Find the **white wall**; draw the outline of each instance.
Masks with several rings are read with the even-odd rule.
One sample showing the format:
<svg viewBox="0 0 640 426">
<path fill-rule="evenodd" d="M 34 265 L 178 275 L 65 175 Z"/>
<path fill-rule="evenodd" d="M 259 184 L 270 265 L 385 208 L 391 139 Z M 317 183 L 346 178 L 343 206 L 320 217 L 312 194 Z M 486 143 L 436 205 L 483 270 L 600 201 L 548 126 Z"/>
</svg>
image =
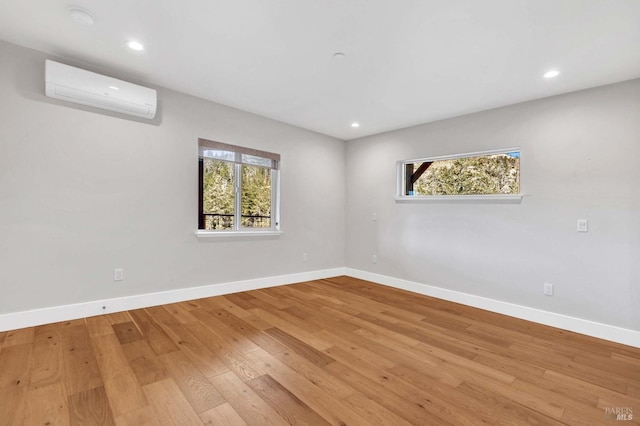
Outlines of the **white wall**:
<svg viewBox="0 0 640 426">
<path fill-rule="evenodd" d="M 627 82 L 544 99 L 405 129 L 347 142 L 347 267 L 476 295 L 634 330 L 640 329 L 640 79 Z M 521 187 L 525 197 L 521 204 L 455 203 L 407 204 L 394 202 L 397 160 L 478 151 L 521 146 Z M 576 219 L 589 219 L 590 230 L 588 234 L 576 233 Z M 555 284 L 555 295 L 549 298 L 541 294 L 545 282 Z M 371 255 L 378 254 L 378 264 L 372 264 Z M 370 221 L 373 212 L 379 216 L 376 222 Z"/>
<path fill-rule="evenodd" d="M 344 142 L 159 87 L 159 117 L 151 122 L 125 118 L 44 97 L 44 54 L 0 41 L 0 314 L 83 302 L 344 266 L 640 331 L 640 226 L 637 222 L 640 207 L 640 79 L 419 126 L 348 142 Z M 282 155 L 282 236 L 274 238 L 198 241 L 194 235 L 197 224 L 197 137 L 277 152 Z M 508 147 L 522 147 L 522 189 L 526 196 L 521 204 L 400 204 L 395 202 L 395 160 Z M 578 217 L 590 220 L 590 233 L 578 234 L 575 230 Z M 555 283 L 556 296 L 542 297 L 542 283 Z M 125 268 L 125 282 L 112 281 L 113 267 Z M 301 253 L 309 252 L 309 262 L 301 262 Z M 375 252 L 379 263 L 370 263 Z"/>
<path fill-rule="evenodd" d="M 44 97 L 44 54 L 0 41 L 0 313 L 4 313 L 262 277 L 268 277 L 344 266 L 345 176 L 345 142 L 159 87 L 160 116 L 152 122 L 124 118 Z M 197 227 L 197 141 L 199 137 L 281 153 L 282 237 L 200 241 L 193 235 Z M 113 282 L 113 268 L 124 267 L 125 281 Z M 300 261 L 303 251 L 310 255 L 307 264 Z"/>
</svg>

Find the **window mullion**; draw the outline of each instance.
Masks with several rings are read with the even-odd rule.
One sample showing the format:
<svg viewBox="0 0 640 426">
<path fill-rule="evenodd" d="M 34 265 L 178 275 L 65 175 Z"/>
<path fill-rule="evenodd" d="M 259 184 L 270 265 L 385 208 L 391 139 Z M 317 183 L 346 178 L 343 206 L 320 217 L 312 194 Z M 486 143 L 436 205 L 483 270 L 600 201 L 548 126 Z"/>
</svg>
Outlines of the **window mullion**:
<svg viewBox="0 0 640 426">
<path fill-rule="evenodd" d="M 234 181 L 235 185 L 234 213 L 234 230 L 238 231 L 241 227 L 242 211 L 241 213 L 242 203 L 241 197 L 242 191 L 242 164 L 236 161 L 235 166 L 235 177 Z M 240 154 L 236 153 L 236 157 L 240 157 Z"/>
<path fill-rule="evenodd" d="M 279 203 L 277 198 L 279 193 L 279 188 L 278 173 L 275 169 L 271 169 L 270 173 L 271 179 L 271 229 L 275 230 L 279 230 L 279 211 L 278 209 Z"/>
</svg>

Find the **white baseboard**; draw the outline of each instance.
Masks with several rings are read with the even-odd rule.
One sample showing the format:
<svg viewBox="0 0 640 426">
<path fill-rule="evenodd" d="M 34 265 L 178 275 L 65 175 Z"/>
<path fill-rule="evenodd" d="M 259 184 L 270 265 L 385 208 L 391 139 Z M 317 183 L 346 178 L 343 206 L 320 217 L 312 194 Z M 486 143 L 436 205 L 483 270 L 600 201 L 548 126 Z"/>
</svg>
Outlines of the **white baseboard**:
<svg viewBox="0 0 640 426">
<path fill-rule="evenodd" d="M 346 268 L 346 275 L 380 284 L 405 290 L 490 311 L 578 333 L 640 348 L 640 332 L 578 318 L 532 308 L 469 294 L 387 276 L 350 268 Z"/>
<path fill-rule="evenodd" d="M 0 332 L 51 323 L 93 316 L 178 302 L 239 292 L 302 282 L 345 275 L 345 268 L 330 269 L 299 273 L 203 286 L 102 300 L 94 301 L 5 314 L 0 314 Z"/>
<path fill-rule="evenodd" d="M 0 332 L 51 323 L 111 313 L 233 293 L 296 283 L 345 275 L 385 285 L 514 317 L 570 331 L 640 348 L 640 332 L 514 304 L 410 281 L 350 268 L 334 268 L 330 269 L 225 283 L 109 299 L 46 308 L 5 314 L 0 314 Z"/>
</svg>

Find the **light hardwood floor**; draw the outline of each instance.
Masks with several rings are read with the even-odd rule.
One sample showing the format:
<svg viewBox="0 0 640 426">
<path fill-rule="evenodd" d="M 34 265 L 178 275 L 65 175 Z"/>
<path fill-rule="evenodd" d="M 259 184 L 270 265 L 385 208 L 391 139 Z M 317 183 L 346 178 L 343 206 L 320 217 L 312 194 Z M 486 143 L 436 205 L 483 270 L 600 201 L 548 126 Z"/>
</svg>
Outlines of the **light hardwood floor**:
<svg viewBox="0 0 640 426">
<path fill-rule="evenodd" d="M 0 425 L 146 425 L 278 425 L 282 424 L 335 425 L 555 425 L 637 424 L 640 417 L 640 349 L 583 336 L 347 277 L 334 278 L 83 319 L 0 333 Z M 621 423 L 607 408 L 632 415 L 634 420 Z"/>
</svg>

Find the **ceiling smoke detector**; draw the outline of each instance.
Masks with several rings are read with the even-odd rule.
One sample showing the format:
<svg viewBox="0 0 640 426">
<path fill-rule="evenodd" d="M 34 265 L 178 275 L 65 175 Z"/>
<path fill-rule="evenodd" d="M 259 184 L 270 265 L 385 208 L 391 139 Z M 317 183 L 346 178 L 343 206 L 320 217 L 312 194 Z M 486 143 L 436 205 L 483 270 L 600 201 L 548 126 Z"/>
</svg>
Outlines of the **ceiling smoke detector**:
<svg viewBox="0 0 640 426">
<path fill-rule="evenodd" d="M 70 17 L 75 21 L 81 24 L 89 26 L 94 24 L 95 20 L 94 16 L 92 14 L 85 10 L 77 8 L 70 8 L 69 13 Z"/>
</svg>

